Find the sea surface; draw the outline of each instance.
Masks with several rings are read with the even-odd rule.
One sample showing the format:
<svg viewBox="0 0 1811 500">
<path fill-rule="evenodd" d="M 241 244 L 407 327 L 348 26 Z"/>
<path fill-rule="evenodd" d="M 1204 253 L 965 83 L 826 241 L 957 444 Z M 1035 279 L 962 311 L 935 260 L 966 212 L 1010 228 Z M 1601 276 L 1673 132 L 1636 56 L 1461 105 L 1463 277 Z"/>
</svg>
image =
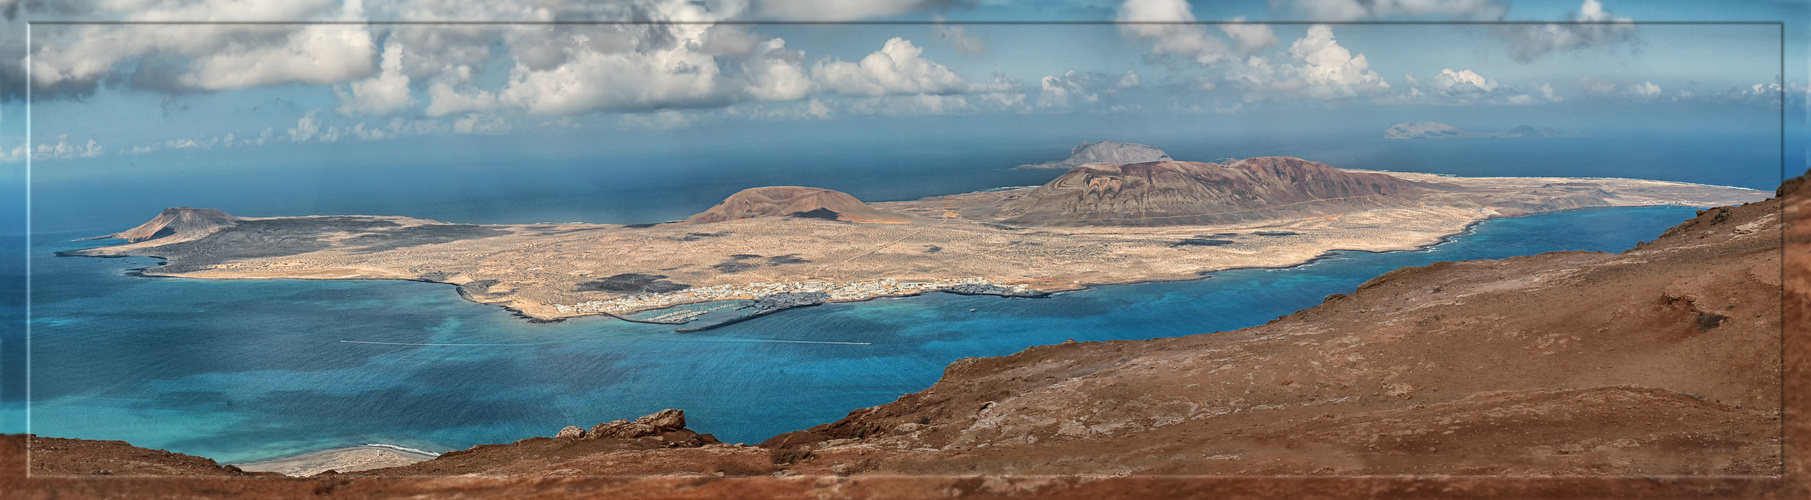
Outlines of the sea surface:
<svg viewBox="0 0 1811 500">
<path fill-rule="evenodd" d="M 1327 294 L 1352 292 L 1361 283 L 1390 269 L 1442 261 L 1496 258 L 1560 250 L 1622 251 L 1695 214 L 1690 207 L 1588 209 L 1488 221 L 1427 250 L 1384 253 L 1340 252 L 1294 268 L 1229 270 L 1195 281 L 1110 286 L 1034 299 L 936 294 L 803 308 L 704 332 L 681 334 L 668 327 L 595 318 L 534 325 L 495 307 L 463 301 L 446 285 L 401 281 L 196 280 L 132 277 L 127 270 L 155 264 L 155 259 L 56 257 L 53 252 L 108 243 L 74 239 L 124 229 L 156 214 L 44 213 L 31 241 L 30 431 L 45 436 L 111 439 L 236 463 L 352 445 L 383 443 L 438 452 L 554 434 L 560 428 L 644 415 L 665 408 L 685 409 L 690 427 L 730 442 L 752 442 L 840 418 L 853 409 L 881 404 L 932 385 L 949 362 L 970 356 L 998 356 L 1043 344 L 1204 334 L 1252 326 L 1318 304 Z M 1000 185 L 1034 184 L 1055 173 L 1006 172 L 973 183 Z M 270 205 L 254 215 L 300 215 L 307 208 Z M 249 195 L 219 192 L 210 196 L 258 206 Z M 328 213 L 394 213 L 373 205 Z M 498 217 L 473 213 L 465 222 L 489 222 Z M 658 221 L 669 215 L 651 212 L 632 214 Z M 952 192 L 981 186 L 942 186 Z"/>
</svg>

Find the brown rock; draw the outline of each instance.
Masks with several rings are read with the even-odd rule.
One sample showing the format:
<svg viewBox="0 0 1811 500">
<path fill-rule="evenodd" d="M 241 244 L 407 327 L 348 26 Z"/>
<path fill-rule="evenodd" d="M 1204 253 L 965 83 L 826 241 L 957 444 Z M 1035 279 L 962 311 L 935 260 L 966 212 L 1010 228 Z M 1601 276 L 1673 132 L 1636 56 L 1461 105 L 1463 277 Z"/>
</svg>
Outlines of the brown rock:
<svg viewBox="0 0 1811 500">
<path fill-rule="evenodd" d="M 672 409 L 666 409 L 659 412 L 638 418 L 635 422 L 650 425 L 660 429 L 669 431 L 674 430 L 683 429 L 686 424 L 684 414 L 682 410 Z"/>
<path fill-rule="evenodd" d="M 575 439 L 580 439 L 585 437 L 586 433 L 585 429 L 575 426 L 569 426 L 560 430 L 555 437 L 557 439 L 564 439 L 568 438 Z"/>
</svg>

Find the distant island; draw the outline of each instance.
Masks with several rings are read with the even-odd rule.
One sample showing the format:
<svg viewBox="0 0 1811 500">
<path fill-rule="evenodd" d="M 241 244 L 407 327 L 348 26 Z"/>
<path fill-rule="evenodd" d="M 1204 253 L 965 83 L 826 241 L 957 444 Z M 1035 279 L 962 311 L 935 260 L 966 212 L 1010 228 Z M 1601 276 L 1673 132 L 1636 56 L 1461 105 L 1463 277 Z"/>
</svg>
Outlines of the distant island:
<svg viewBox="0 0 1811 500">
<path fill-rule="evenodd" d="M 1412 139 L 1453 139 L 1476 138 L 1534 138 L 1581 137 L 1576 133 L 1561 133 L 1549 127 L 1535 127 L 1528 125 L 1520 125 L 1505 132 L 1475 132 L 1464 130 L 1448 124 L 1437 122 L 1406 122 L 1392 124 L 1384 133 L 1384 138 L 1397 140 Z"/>
<path fill-rule="evenodd" d="M 394 216 L 239 217 L 212 209 L 170 208 L 145 225 L 105 237 L 126 240 L 126 244 L 66 252 L 78 256 L 156 256 L 167 262 L 141 271 L 146 276 L 224 279 L 399 279 L 452 284 L 468 300 L 505 307 L 536 321 L 605 314 L 633 321 L 679 325 L 728 314 L 730 323 L 794 307 L 934 292 L 1030 297 L 1095 285 L 1199 278 L 1204 273 L 1234 268 L 1295 266 L 1334 250 L 1403 251 L 1436 243 L 1483 219 L 1588 207 L 1664 205 L 1715 206 L 1761 200 L 1767 193 L 1743 189 L 1634 179 L 1468 178 L 1339 169 L 1294 157 L 1260 157 L 1216 163 L 1165 160 L 1081 164 L 1042 186 L 870 204 L 835 190 L 794 186 L 750 188 L 684 221 L 658 224 L 554 224 L 470 225 Z M 1076 150 L 1086 155 L 1137 150 L 1095 143 Z M 747 303 L 699 310 L 669 307 L 734 300 Z"/>
<path fill-rule="evenodd" d="M 1119 165 L 1151 162 L 1168 161 L 1173 160 L 1168 154 L 1157 148 L 1142 144 L 1124 143 L 1104 141 L 1090 143 L 1084 142 L 1072 149 L 1070 157 L 1062 160 L 1033 164 L 1019 165 L 1017 169 L 1059 169 L 1066 170 L 1092 163 L 1103 163 Z"/>
</svg>

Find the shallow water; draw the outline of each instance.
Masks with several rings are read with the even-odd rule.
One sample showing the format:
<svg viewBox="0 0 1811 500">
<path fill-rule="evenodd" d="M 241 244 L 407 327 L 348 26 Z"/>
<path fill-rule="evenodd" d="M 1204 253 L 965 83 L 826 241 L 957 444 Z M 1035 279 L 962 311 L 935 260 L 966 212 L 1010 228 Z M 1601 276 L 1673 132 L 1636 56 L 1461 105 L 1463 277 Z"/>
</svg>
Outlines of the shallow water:
<svg viewBox="0 0 1811 500">
<path fill-rule="evenodd" d="M 90 232 L 34 235 L 30 431 L 47 436 L 126 440 L 132 444 L 240 462 L 344 446 L 385 443 L 438 452 L 555 433 L 561 427 L 639 416 L 665 408 L 686 409 L 690 427 L 730 442 L 753 442 L 841 417 L 853 409 L 885 403 L 934 383 L 947 363 L 963 357 L 1004 355 L 1029 346 L 1061 342 L 1168 337 L 1249 327 L 1315 304 L 1390 269 L 1439 261 L 1505 257 L 1558 250 L 1621 251 L 1694 214 L 1690 208 L 1653 207 L 1581 210 L 1483 222 L 1470 233 L 1424 251 L 1382 253 L 1346 252 L 1297 268 L 1231 270 L 1197 281 L 1112 286 L 1036 299 L 938 294 L 797 309 L 705 332 L 681 334 L 669 327 L 587 317 L 554 324 L 530 324 L 498 308 L 463 301 L 446 285 L 391 281 L 216 281 L 128 277 L 124 272 L 154 260 L 54 257 L 52 252 L 101 243 L 69 241 Z"/>
</svg>

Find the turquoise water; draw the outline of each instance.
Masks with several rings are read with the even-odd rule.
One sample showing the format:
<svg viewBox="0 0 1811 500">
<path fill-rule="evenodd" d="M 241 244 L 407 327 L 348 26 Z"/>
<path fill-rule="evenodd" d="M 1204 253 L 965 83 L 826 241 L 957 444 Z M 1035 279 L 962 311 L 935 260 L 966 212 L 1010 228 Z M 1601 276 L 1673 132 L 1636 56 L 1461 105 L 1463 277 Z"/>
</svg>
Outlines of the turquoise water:
<svg viewBox="0 0 1811 500">
<path fill-rule="evenodd" d="M 1036 300 L 938 294 L 798 309 L 714 330 L 680 335 L 667 327 L 593 318 L 531 325 L 498 308 L 462 301 L 447 285 L 383 281 L 210 281 L 129 277 L 123 273 L 153 260 L 55 257 L 52 252 L 98 244 L 72 241 L 80 232 L 34 234 L 30 430 L 40 435 L 120 440 L 235 463 L 348 445 L 386 443 L 436 452 L 552 434 L 562 427 L 638 416 L 669 407 L 686 409 L 691 427 L 731 442 L 753 442 L 841 417 L 853 409 L 885 403 L 934 383 L 947 363 L 963 357 L 1005 355 L 1029 346 L 1060 342 L 1163 337 L 1223 331 L 1255 325 L 1312 305 L 1390 269 L 1439 261 L 1505 257 L 1558 250 L 1621 251 L 1693 215 L 1690 208 L 1653 207 L 1580 210 L 1490 221 L 1429 250 L 1385 253 L 1345 252 L 1296 268 L 1231 270 L 1203 280 L 1103 287 Z M 768 341 L 841 342 L 835 345 Z"/>
</svg>

